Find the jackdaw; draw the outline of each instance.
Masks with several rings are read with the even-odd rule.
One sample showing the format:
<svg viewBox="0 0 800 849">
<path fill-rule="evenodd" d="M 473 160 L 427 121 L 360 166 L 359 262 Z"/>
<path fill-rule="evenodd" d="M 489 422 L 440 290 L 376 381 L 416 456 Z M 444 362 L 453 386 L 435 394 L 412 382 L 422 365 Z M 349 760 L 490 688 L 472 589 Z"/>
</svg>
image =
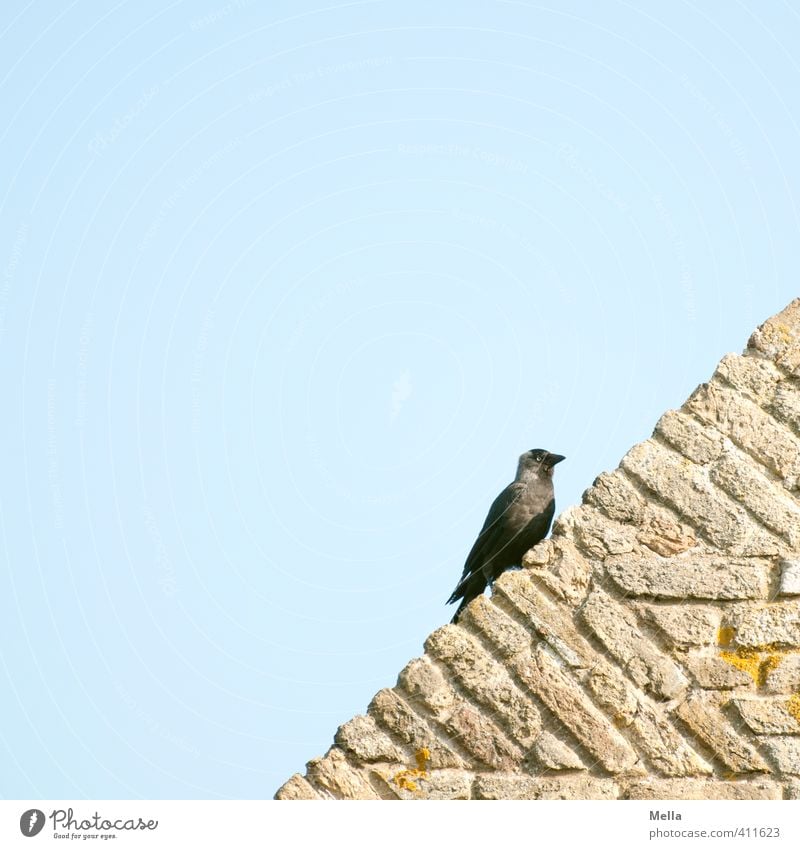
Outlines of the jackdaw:
<svg viewBox="0 0 800 849">
<path fill-rule="evenodd" d="M 486 589 L 504 570 L 520 565 L 523 554 L 545 537 L 549 530 L 555 509 L 553 481 L 554 466 L 566 457 L 541 449 L 533 449 L 520 456 L 515 480 L 504 489 L 491 505 L 482 529 L 467 558 L 461 579 L 446 603 L 450 604 L 462 599 L 452 620 L 455 624 L 464 607 Z"/>
</svg>

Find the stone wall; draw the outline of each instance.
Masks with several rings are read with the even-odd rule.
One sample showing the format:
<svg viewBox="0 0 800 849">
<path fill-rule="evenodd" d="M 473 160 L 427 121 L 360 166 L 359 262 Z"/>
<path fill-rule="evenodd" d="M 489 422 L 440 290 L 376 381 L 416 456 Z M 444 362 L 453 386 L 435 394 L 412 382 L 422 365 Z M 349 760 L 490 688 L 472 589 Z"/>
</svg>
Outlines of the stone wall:
<svg viewBox="0 0 800 849">
<path fill-rule="evenodd" d="M 426 639 L 425 654 L 402 669 L 396 687 L 378 692 L 367 710 L 338 729 L 332 749 L 285 782 L 275 798 L 384 799 L 775 799 L 800 797 L 800 298 L 755 331 L 743 356 L 724 356 L 709 382 L 699 386 L 680 410 L 665 413 L 650 439 L 631 448 L 616 471 L 599 475 L 579 506 L 566 510 L 555 523 L 552 536 L 527 553 L 522 570 L 504 573 L 491 596 L 475 599 L 457 625 L 445 625 Z"/>
</svg>

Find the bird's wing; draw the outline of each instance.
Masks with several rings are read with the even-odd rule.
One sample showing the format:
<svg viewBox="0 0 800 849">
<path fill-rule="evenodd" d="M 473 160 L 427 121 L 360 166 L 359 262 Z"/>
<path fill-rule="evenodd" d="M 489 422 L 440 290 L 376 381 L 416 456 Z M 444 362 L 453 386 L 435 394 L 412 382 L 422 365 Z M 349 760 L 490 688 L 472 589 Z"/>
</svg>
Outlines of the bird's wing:
<svg viewBox="0 0 800 849">
<path fill-rule="evenodd" d="M 506 524 L 509 509 L 524 492 L 525 488 L 524 484 L 518 483 L 512 483 L 507 486 L 492 503 L 481 531 L 467 557 L 460 581 L 452 595 L 450 601 L 454 601 L 461 596 L 460 591 L 466 582 L 474 575 L 481 572 L 485 561 L 495 552 L 498 540 L 502 537 Z"/>
</svg>

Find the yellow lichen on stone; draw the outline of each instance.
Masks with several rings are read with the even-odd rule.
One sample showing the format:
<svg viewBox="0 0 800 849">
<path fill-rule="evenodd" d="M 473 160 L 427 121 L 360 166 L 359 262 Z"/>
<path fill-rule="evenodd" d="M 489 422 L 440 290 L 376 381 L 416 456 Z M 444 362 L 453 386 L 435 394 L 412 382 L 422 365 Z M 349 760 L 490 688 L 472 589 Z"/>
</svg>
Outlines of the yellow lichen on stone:
<svg viewBox="0 0 800 849">
<path fill-rule="evenodd" d="M 800 694 L 795 694 L 789 698 L 786 705 L 786 710 L 797 722 L 800 726 Z"/>
<path fill-rule="evenodd" d="M 417 765 L 417 770 L 427 776 L 427 764 L 431 757 L 430 751 L 427 747 L 423 747 L 415 753 L 415 757 Z"/>
<path fill-rule="evenodd" d="M 734 628 L 729 626 L 722 626 L 718 629 L 717 638 L 717 642 L 719 646 L 726 647 L 730 645 L 734 637 L 736 632 Z"/>
<path fill-rule="evenodd" d="M 750 675 L 757 686 L 763 686 L 769 673 L 779 665 L 782 659 L 772 646 L 761 646 L 757 647 L 740 647 L 733 650 L 720 650 L 720 657 L 727 662 Z M 720 628 L 720 632 L 729 630 L 733 632 L 733 629 Z M 731 642 L 725 643 L 720 642 L 720 645 L 729 645 Z"/>
<path fill-rule="evenodd" d="M 759 672 L 759 678 L 758 683 L 761 687 L 765 684 L 768 674 L 780 664 L 782 657 L 775 653 L 769 653 L 761 662 Z"/>
<path fill-rule="evenodd" d="M 720 652 L 720 657 L 727 662 L 736 668 L 749 674 L 757 685 L 759 683 L 760 657 L 757 651 L 740 648 L 734 651 L 730 651 L 724 650 Z"/>
<path fill-rule="evenodd" d="M 403 769 L 394 776 L 394 782 L 399 788 L 414 792 L 419 792 L 419 787 L 415 779 L 423 779 L 428 777 L 427 764 L 431 757 L 430 751 L 426 746 L 416 751 L 415 756 L 417 767 L 413 769 Z"/>
</svg>

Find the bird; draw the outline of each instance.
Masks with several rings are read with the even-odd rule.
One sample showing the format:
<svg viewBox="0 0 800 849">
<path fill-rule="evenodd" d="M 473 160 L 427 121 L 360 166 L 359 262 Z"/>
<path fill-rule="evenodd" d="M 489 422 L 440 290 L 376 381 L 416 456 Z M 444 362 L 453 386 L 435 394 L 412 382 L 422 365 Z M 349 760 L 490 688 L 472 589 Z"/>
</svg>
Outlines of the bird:
<svg viewBox="0 0 800 849">
<path fill-rule="evenodd" d="M 562 455 L 554 454 L 542 449 L 532 449 L 519 456 L 516 477 L 497 497 L 492 504 L 482 528 L 467 557 L 461 578 L 447 602 L 451 604 L 462 599 L 451 622 L 456 623 L 464 607 L 483 592 L 505 570 L 520 565 L 524 553 L 547 536 L 555 511 L 555 503 L 553 481 L 554 466 L 566 458 Z"/>
</svg>

